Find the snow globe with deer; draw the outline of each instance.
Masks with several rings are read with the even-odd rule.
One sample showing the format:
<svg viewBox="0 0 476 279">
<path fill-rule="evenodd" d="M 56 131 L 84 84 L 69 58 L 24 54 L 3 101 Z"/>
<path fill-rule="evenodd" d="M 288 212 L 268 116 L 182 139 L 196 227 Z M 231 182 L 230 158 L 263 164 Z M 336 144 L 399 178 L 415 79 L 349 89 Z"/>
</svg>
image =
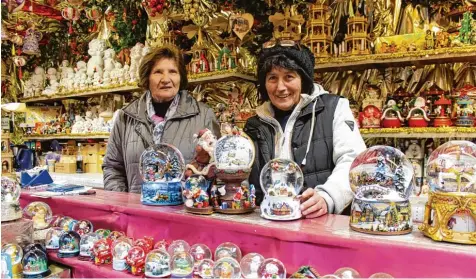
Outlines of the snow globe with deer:
<svg viewBox="0 0 476 279">
<path fill-rule="evenodd" d="M 350 184 L 351 188 L 354 193 L 354 198 L 351 209 L 350 228 L 356 231 L 373 234 L 386 235 L 397 235 L 410 233 L 412 229 L 411 207 L 409 199 L 412 192 L 414 171 L 411 163 L 400 150 L 387 146 L 374 146 L 367 149 L 356 157 L 351 166 L 349 176 Z"/>
<path fill-rule="evenodd" d="M 183 203 L 182 194 L 181 190 L 182 186 L 181 181 L 185 167 L 184 159 L 180 151 L 174 146 L 167 144 L 157 144 L 148 148 L 142 153 L 139 164 L 139 168 L 143 181 L 142 187 L 141 202 L 146 205 L 178 205 Z"/>
<path fill-rule="evenodd" d="M 236 133 L 225 135 L 218 140 L 214 151 L 214 157 L 216 161 L 216 174 L 217 182 L 212 186 L 211 193 L 211 200 L 216 212 L 231 214 L 237 214 L 253 212 L 255 208 L 255 190 L 254 185 L 250 185 L 248 181 L 255 155 L 254 144 L 245 133 L 240 131 Z"/>
<path fill-rule="evenodd" d="M 425 209 L 424 220 L 420 229 L 426 236 L 438 241 L 444 241 L 467 244 L 476 244 L 476 196 L 476 144 L 470 141 L 459 140 L 455 141 L 450 141 L 440 146 L 433 151 L 429 157 L 426 170 L 426 175 L 430 188 L 429 198 Z"/>
<path fill-rule="evenodd" d="M 261 171 L 260 178 L 261 187 L 265 195 L 260 207 L 261 211 L 261 217 L 271 220 L 293 220 L 301 218 L 300 203 L 298 196 L 303 185 L 303 174 L 299 166 L 293 161 L 285 159 L 273 159 L 266 164 Z"/>
</svg>

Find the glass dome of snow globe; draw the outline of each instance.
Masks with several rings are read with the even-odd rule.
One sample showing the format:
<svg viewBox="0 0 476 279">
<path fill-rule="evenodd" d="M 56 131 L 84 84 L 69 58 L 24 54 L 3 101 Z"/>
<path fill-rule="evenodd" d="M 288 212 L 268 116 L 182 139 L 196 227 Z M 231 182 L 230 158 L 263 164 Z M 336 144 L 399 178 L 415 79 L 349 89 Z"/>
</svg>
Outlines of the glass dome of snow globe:
<svg viewBox="0 0 476 279">
<path fill-rule="evenodd" d="M 79 245 L 80 243 L 80 239 L 81 237 L 76 232 L 72 231 L 67 231 L 69 232 L 64 232 L 60 237 L 59 242 L 58 257 L 62 258 L 66 258 L 75 257 L 79 255 L 80 251 Z"/>
<path fill-rule="evenodd" d="M 359 272 L 352 268 L 348 267 L 342 267 L 344 268 L 340 268 L 334 272 L 335 273 L 333 274 L 342 279 L 348 279 L 361 278 L 361 276 Z"/>
<path fill-rule="evenodd" d="M 285 159 L 273 159 L 266 164 L 261 171 L 260 178 L 261 187 L 265 196 L 260 208 L 262 217 L 271 220 L 293 220 L 301 218 L 300 202 L 296 197 L 300 192 L 303 186 L 303 174 L 301 169 L 295 162 Z"/>
<path fill-rule="evenodd" d="M 114 241 L 120 238 L 125 236 L 125 233 L 117 231 L 111 231 L 107 236 L 107 238 L 111 240 L 112 241 Z"/>
<path fill-rule="evenodd" d="M 286 277 L 286 269 L 283 263 L 280 261 L 276 259 L 271 258 L 263 261 L 258 269 L 258 278 L 274 278 L 279 279 L 277 278 L 285 279 Z"/>
<path fill-rule="evenodd" d="M 23 252 L 22 248 L 18 245 L 14 243 L 9 243 L 11 244 L 7 244 L 2 247 L 1 252 L 2 254 L 6 254 L 10 256 L 11 258 L 11 262 L 12 266 L 20 263 L 23 257 Z"/>
<path fill-rule="evenodd" d="M 211 205 L 209 194 L 208 195 L 208 190 L 210 183 L 204 176 L 200 175 L 192 175 L 187 178 L 184 184 L 182 195 L 185 200 L 185 207 L 186 211 L 193 213 L 202 214 L 213 214 L 213 208 Z"/>
<path fill-rule="evenodd" d="M 198 266 L 198 268 L 197 270 L 200 277 L 205 279 L 209 278 L 213 278 L 213 275 L 214 261 L 210 259 L 204 259 L 206 260 L 202 260 Z"/>
<path fill-rule="evenodd" d="M 33 226 L 35 230 L 42 230 L 48 228 L 52 219 L 52 211 L 49 205 L 43 202 L 32 202 L 24 208 L 24 217 L 33 220 Z"/>
<path fill-rule="evenodd" d="M 32 248 L 25 253 L 22 261 L 23 269 L 23 274 L 25 278 L 40 278 L 48 276 L 51 272 L 48 267 L 48 261 L 47 254 L 42 250 L 38 248 Z"/>
<path fill-rule="evenodd" d="M 126 237 L 120 237 L 112 243 L 112 247 L 113 265 L 113 269 L 121 271 L 126 269 L 126 262 L 125 260 L 128 254 L 129 250 L 133 247 L 132 244 L 132 240 Z"/>
<path fill-rule="evenodd" d="M 204 244 L 194 244 L 190 249 L 190 254 L 192 255 L 196 267 L 199 265 L 202 260 L 207 259 L 212 259 L 212 252 L 208 246 Z"/>
<path fill-rule="evenodd" d="M 245 255 L 240 262 L 241 271 L 244 278 L 250 279 L 259 278 L 258 275 L 258 269 L 262 262 L 264 262 L 265 258 L 261 255 L 257 253 L 250 253 L 246 255 Z"/>
<path fill-rule="evenodd" d="M 182 240 L 174 240 L 169 246 L 167 252 L 172 256 L 177 253 L 185 252 L 189 252 L 190 250 L 190 246 L 186 241 Z"/>
<path fill-rule="evenodd" d="M 167 251 L 170 244 L 167 240 L 163 239 L 159 241 L 154 245 L 153 249 L 162 249 L 166 251 Z"/>
<path fill-rule="evenodd" d="M 62 216 L 58 221 L 58 227 L 62 228 L 65 231 L 69 231 L 70 226 L 75 220 L 72 218 L 68 216 Z"/>
<path fill-rule="evenodd" d="M 142 186 L 141 203 L 148 205 L 177 205 L 183 203 L 181 191 L 182 186 L 181 181 L 185 167 L 184 159 L 180 151 L 174 146 L 167 144 L 156 144 L 146 149 L 141 155 L 139 163 L 139 169 L 143 182 Z"/>
<path fill-rule="evenodd" d="M 236 260 L 237 261 L 241 261 L 242 255 L 240 248 L 235 244 L 230 242 L 226 242 L 221 244 L 216 248 L 214 256 L 215 257 L 215 261 L 217 261 L 222 258 L 226 257 L 230 257 Z"/>
<path fill-rule="evenodd" d="M 171 274 L 170 259 L 170 255 L 166 251 L 162 250 L 152 250 L 147 256 L 145 262 L 145 276 L 148 278 L 154 278 L 152 277 L 160 278 L 169 276 Z"/>
<path fill-rule="evenodd" d="M 94 231 L 93 228 L 93 224 L 88 220 L 80 220 L 74 224 L 72 230 L 76 232 L 81 236 L 89 233 Z"/>
<path fill-rule="evenodd" d="M 102 235 L 103 239 L 104 238 L 108 237 L 111 232 L 110 230 L 106 229 L 97 229 L 95 232 L 100 235 Z"/>
<path fill-rule="evenodd" d="M 476 193 L 476 144 L 469 141 L 449 141 L 434 150 L 429 157 L 426 170 L 427 181 L 428 181 L 430 187 L 430 191 L 446 193 L 451 192 L 457 192 Z"/>
<path fill-rule="evenodd" d="M 19 184 L 14 180 L 8 177 L 2 175 L 1 180 L 1 202 L 4 203 L 18 202 L 18 201 L 20 197 L 21 188 Z"/>
<path fill-rule="evenodd" d="M 95 243 L 103 237 L 98 234 L 93 232 L 91 232 L 81 236 L 80 245 L 80 254 L 78 259 L 87 261 L 93 259 L 93 248 Z"/>
<path fill-rule="evenodd" d="M 154 245 L 152 237 L 144 237 L 139 239 L 138 239 L 133 242 L 133 246 L 137 246 L 143 248 L 147 255 L 153 248 Z"/>
<path fill-rule="evenodd" d="M 144 267 L 145 263 L 146 253 L 143 248 L 135 246 L 130 249 L 126 258 L 127 265 L 128 264 L 131 268 L 131 273 L 134 275 L 142 275 L 144 271 Z"/>
<path fill-rule="evenodd" d="M 46 247 L 43 244 L 39 243 L 31 243 L 27 245 L 23 248 L 24 254 L 24 255 L 30 250 L 34 249 L 38 249 L 44 252 L 45 253 L 47 253 Z"/>
<path fill-rule="evenodd" d="M 186 278 L 191 277 L 193 271 L 194 263 L 193 257 L 187 252 L 179 252 L 175 254 L 174 254 L 171 259 L 171 273 L 173 277 L 180 278 Z"/>
<path fill-rule="evenodd" d="M 213 272 L 214 278 L 241 278 L 241 270 L 240 265 L 236 259 L 229 257 L 224 257 L 215 262 L 213 269 Z"/>
</svg>

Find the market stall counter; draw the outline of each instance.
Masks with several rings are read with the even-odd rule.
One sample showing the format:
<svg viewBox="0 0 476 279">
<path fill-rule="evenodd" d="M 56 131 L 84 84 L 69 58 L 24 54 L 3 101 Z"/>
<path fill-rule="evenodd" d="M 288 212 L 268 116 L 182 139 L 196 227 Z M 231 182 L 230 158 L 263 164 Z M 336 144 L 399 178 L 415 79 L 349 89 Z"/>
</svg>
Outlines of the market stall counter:
<svg viewBox="0 0 476 279">
<path fill-rule="evenodd" d="M 34 197 L 34 192 L 23 192 L 20 199 L 22 207 L 33 201 L 42 201 L 49 204 L 54 214 L 69 216 L 78 220 L 85 219 L 92 221 L 96 229 L 103 228 L 125 232 L 128 237 L 139 238 L 150 235 L 157 241 L 161 239 L 173 240 L 182 239 L 192 244 L 203 243 L 214 249 L 223 242 L 233 242 L 241 248 L 243 255 L 252 252 L 257 252 L 268 258 L 278 258 L 285 264 L 289 274 L 295 272 L 300 266 L 309 265 L 315 268 L 321 275 L 329 274 L 342 267 L 351 267 L 358 270 L 363 277 L 379 272 L 387 272 L 396 278 L 423 277 L 475 277 L 476 248 L 474 246 L 435 242 L 423 236 L 415 226 L 411 234 L 398 236 L 379 236 L 360 233 L 349 229 L 349 216 L 329 215 L 314 219 L 280 222 L 265 220 L 259 216 L 258 211 L 249 214 L 235 215 L 214 214 L 209 216 L 194 215 L 186 212 L 182 206 L 142 206 L 139 194 L 112 192 L 96 189 L 96 194 L 87 196 L 66 196 L 47 198 Z M 115 277 L 122 276 L 108 266 L 97 268 L 90 262 L 81 262 L 76 259 L 63 260 L 51 257 L 72 268 L 73 277 Z"/>
</svg>

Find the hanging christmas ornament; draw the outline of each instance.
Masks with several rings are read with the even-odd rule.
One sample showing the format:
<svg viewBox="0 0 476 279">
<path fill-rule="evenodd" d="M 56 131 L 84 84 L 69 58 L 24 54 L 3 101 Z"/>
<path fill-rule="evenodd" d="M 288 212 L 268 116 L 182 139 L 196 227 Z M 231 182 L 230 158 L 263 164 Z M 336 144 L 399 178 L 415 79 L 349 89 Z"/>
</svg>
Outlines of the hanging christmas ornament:
<svg viewBox="0 0 476 279">
<path fill-rule="evenodd" d="M 73 33 L 72 22 L 73 22 L 79 19 L 80 15 L 80 11 L 78 8 L 71 6 L 67 6 L 69 7 L 66 7 L 61 11 L 62 15 L 63 18 L 69 21 L 68 23 L 69 25 L 69 34 L 71 34 Z"/>
<path fill-rule="evenodd" d="M 42 36 L 41 32 L 38 31 L 33 28 L 29 28 L 26 32 L 24 39 L 23 49 L 23 53 L 30 55 L 40 55 L 39 44 L 40 39 L 41 41 Z"/>
<path fill-rule="evenodd" d="M 11 39 L 10 39 L 14 44 L 18 46 L 22 46 L 23 44 L 23 37 L 17 34 L 13 34 L 15 35 L 11 36 Z"/>
<path fill-rule="evenodd" d="M 100 8 L 96 6 L 92 6 L 91 8 L 86 8 L 85 11 L 86 17 L 90 20 L 94 21 L 94 24 L 90 32 L 95 33 L 93 32 L 97 32 L 98 28 L 98 24 L 102 17 L 102 12 Z"/>
<path fill-rule="evenodd" d="M 235 34 L 242 40 L 247 33 L 249 33 L 252 27 L 254 22 L 254 16 L 248 13 L 244 13 L 246 14 L 235 14 L 231 16 L 230 17 L 230 26 Z"/>
</svg>

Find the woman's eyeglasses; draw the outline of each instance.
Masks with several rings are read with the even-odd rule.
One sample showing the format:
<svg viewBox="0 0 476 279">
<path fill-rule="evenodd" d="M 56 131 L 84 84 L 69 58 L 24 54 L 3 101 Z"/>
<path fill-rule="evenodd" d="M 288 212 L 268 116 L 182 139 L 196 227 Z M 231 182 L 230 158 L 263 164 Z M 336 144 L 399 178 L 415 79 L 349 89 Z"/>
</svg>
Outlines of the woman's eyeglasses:
<svg viewBox="0 0 476 279">
<path fill-rule="evenodd" d="M 263 44 L 263 48 L 272 48 L 278 45 L 284 47 L 297 47 L 300 51 L 301 49 L 300 45 L 299 43 L 292 40 L 272 40 Z"/>
</svg>

